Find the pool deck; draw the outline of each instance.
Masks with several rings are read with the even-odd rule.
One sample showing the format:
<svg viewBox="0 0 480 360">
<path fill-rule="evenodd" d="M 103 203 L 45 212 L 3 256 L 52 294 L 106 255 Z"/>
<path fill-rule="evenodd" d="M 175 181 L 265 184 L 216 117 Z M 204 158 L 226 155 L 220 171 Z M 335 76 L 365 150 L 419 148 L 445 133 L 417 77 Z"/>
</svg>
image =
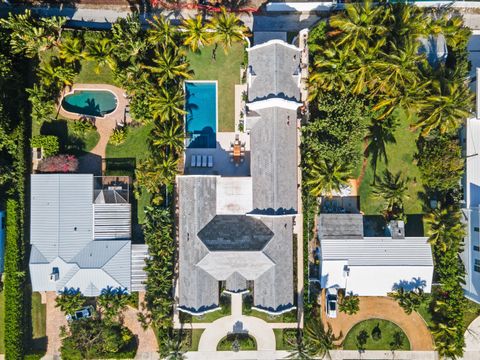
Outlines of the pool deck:
<svg viewBox="0 0 480 360">
<path fill-rule="evenodd" d="M 117 125 L 124 122 L 125 109 L 128 104 L 128 100 L 125 96 L 124 90 L 115 86 L 107 84 L 74 84 L 73 86 L 65 88 L 58 100 L 58 114 L 65 118 L 73 120 L 79 120 L 86 117 L 93 120 L 97 130 L 100 135 L 100 139 L 94 148 L 89 152 L 99 156 L 104 159 L 106 155 L 106 147 L 109 139 Z M 114 93 L 117 99 L 117 106 L 114 111 L 102 117 L 87 116 L 68 112 L 62 108 L 61 103 L 64 96 L 76 90 L 108 90 Z M 131 118 L 125 119 L 127 123 L 131 121 Z"/>
</svg>

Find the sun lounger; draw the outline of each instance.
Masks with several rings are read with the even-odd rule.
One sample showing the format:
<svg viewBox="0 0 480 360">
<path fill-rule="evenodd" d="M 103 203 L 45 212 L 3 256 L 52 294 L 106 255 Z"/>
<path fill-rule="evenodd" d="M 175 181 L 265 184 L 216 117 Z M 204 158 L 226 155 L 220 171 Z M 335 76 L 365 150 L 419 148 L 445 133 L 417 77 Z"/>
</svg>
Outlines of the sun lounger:
<svg viewBox="0 0 480 360">
<path fill-rule="evenodd" d="M 192 155 L 191 158 L 191 167 L 196 167 L 196 155 Z"/>
<path fill-rule="evenodd" d="M 196 155 L 196 167 L 201 167 L 202 165 L 202 159 L 201 155 Z"/>
<path fill-rule="evenodd" d="M 213 157 L 214 156 L 210 155 L 208 157 L 208 167 L 211 168 L 213 167 Z"/>
<path fill-rule="evenodd" d="M 202 167 L 207 167 L 207 155 L 203 155 L 202 158 Z"/>
</svg>

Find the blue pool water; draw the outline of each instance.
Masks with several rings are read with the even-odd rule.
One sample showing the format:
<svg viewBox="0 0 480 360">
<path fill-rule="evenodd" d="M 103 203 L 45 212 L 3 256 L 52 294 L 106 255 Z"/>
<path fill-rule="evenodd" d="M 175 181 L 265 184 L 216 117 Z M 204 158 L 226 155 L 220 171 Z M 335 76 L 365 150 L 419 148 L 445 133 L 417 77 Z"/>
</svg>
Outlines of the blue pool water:
<svg viewBox="0 0 480 360">
<path fill-rule="evenodd" d="M 94 116 L 102 116 L 112 112 L 116 109 L 117 103 L 117 98 L 112 92 L 104 90 L 75 90 L 73 94 L 66 95 L 62 101 L 62 106 L 66 111 L 79 114 Z"/>
<path fill-rule="evenodd" d="M 216 82 L 185 82 L 186 100 L 185 110 L 187 111 L 186 118 L 187 147 L 192 148 L 216 148 L 216 122 L 217 117 L 216 92 Z"/>
</svg>

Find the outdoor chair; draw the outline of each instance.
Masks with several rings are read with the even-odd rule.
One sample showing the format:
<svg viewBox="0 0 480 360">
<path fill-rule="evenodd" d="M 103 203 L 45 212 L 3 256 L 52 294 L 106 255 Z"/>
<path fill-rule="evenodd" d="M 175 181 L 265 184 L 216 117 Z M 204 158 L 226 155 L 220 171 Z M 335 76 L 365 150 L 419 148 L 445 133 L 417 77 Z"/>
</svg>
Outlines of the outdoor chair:
<svg viewBox="0 0 480 360">
<path fill-rule="evenodd" d="M 192 155 L 191 158 L 191 167 L 196 167 L 196 155 Z"/>
<path fill-rule="evenodd" d="M 202 158 L 202 167 L 207 167 L 207 155 L 203 155 Z"/>
<path fill-rule="evenodd" d="M 211 168 L 213 167 L 213 157 L 214 156 L 210 155 L 208 157 L 208 167 Z"/>
</svg>

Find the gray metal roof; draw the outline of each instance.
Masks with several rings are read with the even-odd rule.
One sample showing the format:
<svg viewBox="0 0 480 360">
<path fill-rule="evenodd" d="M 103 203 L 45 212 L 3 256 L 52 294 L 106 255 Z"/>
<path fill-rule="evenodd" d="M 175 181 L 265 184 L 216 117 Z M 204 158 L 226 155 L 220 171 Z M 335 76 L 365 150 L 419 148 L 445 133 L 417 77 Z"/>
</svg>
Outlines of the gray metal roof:
<svg viewBox="0 0 480 360">
<path fill-rule="evenodd" d="M 433 266 L 431 247 L 426 237 L 409 237 L 402 239 L 393 239 L 389 237 L 371 237 L 360 239 L 320 239 L 321 247 L 321 257 L 323 261 L 328 260 L 348 260 L 348 264 L 352 266 L 423 266 Z"/>
<path fill-rule="evenodd" d="M 253 193 L 253 203 L 254 213 L 267 214 L 291 214 L 297 212 L 297 172 L 298 168 L 297 161 L 297 146 L 296 111 L 275 107 L 256 110 L 261 118 L 250 131 L 251 151 L 251 169 Z"/>
<path fill-rule="evenodd" d="M 255 101 L 275 97 L 291 100 L 300 100 L 300 90 L 299 86 L 300 68 L 300 49 L 279 40 L 275 40 L 258 45 L 248 49 L 249 63 L 249 70 L 251 78 L 251 82 L 248 91 L 248 101 Z"/>
<path fill-rule="evenodd" d="M 327 213 L 318 215 L 318 234 L 319 238 L 363 238 L 364 235 L 363 230 L 363 214 L 339 214 Z"/>
<path fill-rule="evenodd" d="M 31 176 L 31 239 L 30 272 L 34 291 L 61 291 L 65 287 L 79 288 L 86 296 L 97 296 L 105 286 L 124 287 L 130 290 L 131 264 L 130 220 L 130 204 L 93 205 L 93 174 L 36 174 Z M 50 275 L 55 268 L 59 272 L 57 281 L 50 280 Z"/>
</svg>

